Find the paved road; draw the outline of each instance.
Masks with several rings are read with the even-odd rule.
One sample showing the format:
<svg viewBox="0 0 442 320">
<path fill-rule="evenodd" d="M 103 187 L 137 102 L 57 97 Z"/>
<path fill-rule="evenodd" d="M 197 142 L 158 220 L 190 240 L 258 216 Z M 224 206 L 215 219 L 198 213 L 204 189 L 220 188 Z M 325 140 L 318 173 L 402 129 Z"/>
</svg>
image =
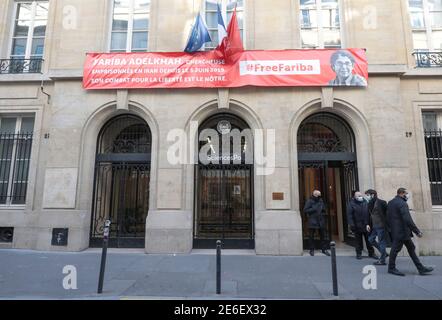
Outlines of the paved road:
<svg viewBox="0 0 442 320">
<path fill-rule="evenodd" d="M 224 255 L 222 261 L 222 296 L 215 295 L 215 256 L 207 254 L 173 255 L 148 255 L 141 253 L 121 253 L 111 251 L 108 256 L 103 295 L 96 295 L 99 270 L 100 254 L 97 250 L 77 253 L 68 253 L 40 252 L 24 250 L 0 250 L 0 299 L 88 299 L 153 298 L 214 299 L 218 298 L 287 299 L 333 299 L 332 292 L 330 258 L 322 255 L 294 257 L 243 255 Z M 433 275 L 419 276 L 410 259 L 406 257 L 398 257 L 398 268 L 406 273 L 406 277 L 399 277 L 388 274 L 386 267 L 377 267 L 377 290 L 367 290 L 363 289 L 363 267 L 374 262 L 369 257 L 358 261 L 352 256 L 338 256 L 338 272 L 340 299 L 442 299 L 442 257 L 422 257 L 423 264 L 435 267 Z M 74 265 L 77 271 L 77 290 L 67 290 L 63 289 L 63 268 L 67 265 Z"/>
</svg>

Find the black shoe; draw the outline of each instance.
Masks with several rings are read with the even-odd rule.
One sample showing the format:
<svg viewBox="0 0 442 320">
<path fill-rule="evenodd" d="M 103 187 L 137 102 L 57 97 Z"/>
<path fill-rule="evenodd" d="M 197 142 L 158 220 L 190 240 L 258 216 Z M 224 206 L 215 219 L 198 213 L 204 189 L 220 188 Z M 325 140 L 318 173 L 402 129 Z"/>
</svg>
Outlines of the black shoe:
<svg viewBox="0 0 442 320">
<path fill-rule="evenodd" d="M 430 273 L 435 269 L 431 267 L 426 267 L 424 266 L 420 271 L 419 269 L 419 274 L 422 275 L 424 275 Z"/>
<path fill-rule="evenodd" d="M 310 250 L 310 255 L 313 256 L 314 256 L 314 250 Z"/>
<path fill-rule="evenodd" d="M 326 249 L 322 250 L 322 253 L 327 256 L 330 256 L 330 252 L 329 254 L 328 250 L 324 250 Z"/>
<path fill-rule="evenodd" d="M 369 254 L 369 257 L 375 259 L 375 260 L 379 260 L 379 258 L 374 252 L 373 254 Z"/>
<path fill-rule="evenodd" d="M 356 259 L 361 260 L 362 259 L 362 255 L 358 255 L 357 254 Z"/>
<path fill-rule="evenodd" d="M 399 276 L 405 276 L 405 274 L 396 269 L 390 269 L 389 268 L 388 273 L 393 274 Z"/>
<path fill-rule="evenodd" d="M 382 260 L 379 260 L 375 262 L 374 261 L 373 265 L 386 265 L 386 262 Z"/>
</svg>

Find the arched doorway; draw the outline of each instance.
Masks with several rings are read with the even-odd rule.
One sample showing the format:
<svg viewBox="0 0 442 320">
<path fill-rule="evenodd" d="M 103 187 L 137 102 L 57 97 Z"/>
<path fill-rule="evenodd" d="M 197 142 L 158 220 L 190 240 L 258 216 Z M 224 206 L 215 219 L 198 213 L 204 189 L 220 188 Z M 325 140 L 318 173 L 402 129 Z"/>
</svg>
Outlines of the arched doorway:
<svg viewBox="0 0 442 320">
<path fill-rule="evenodd" d="M 232 114 L 222 113 L 210 117 L 199 126 L 199 145 L 198 162 L 195 166 L 195 197 L 193 241 L 193 248 L 215 248 L 216 240 L 222 240 L 224 248 L 254 249 L 253 202 L 253 138 L 250 128 L 244 120 Z"/>
<path fill-rule="evenodd" d="M 300 209 L 303 210 L 306 201 L 315 189 L 320 190 L 327 208 L 327 230 L 326 235 L 329 241 L 334 240 L 354 245 L 354 236 L 347 223 L 346 212 L 346 206 L 354 191 L 358 189 L 357 162 L 355 138 L 351 128 L 343 118 L 331 113 L 321 112 L 312 115 L 304 120 L 299 127 L 297 135 L 298 166 L 299 178 Z M 307 247 L 308 236 L 307 217 L 302 213 L 304 249 Z M 318 249 L 320 246 L 319 241 L 317 241 Z"/>
<path fill-rule="evenodd" d="M 111 219 L 111 226 L 109 240 L 109 247 L 145 247 L 145 226 L 149 205 L 150 166 L 152 137 L 150 129 L 144 120 L 134 115 L 124 114 L 113 118 L 104 125 L 98 137 L 95 165 L 94 185 L 90 242 L 91 247 L 102 245 L 104 220 Z"/>
</svg>

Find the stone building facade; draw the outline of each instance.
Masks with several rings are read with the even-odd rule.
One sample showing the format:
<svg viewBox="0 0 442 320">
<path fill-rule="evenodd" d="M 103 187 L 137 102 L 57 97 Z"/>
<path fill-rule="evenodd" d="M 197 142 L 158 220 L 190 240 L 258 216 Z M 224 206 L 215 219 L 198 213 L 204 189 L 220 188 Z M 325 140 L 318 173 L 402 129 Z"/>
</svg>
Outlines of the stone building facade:
<svg viewBox="0 0 442 320">
<path fill-rule="evenodd" d="M 196 13 L 205 11 L 207 20 L 210 11 L 203 0 L 150 0 L 148 10 L 147 41 L 137 42 L 136 23 L 130 23 L 137 10 L 128 13 L 130 27 L 123 23 L 132 40 L 132 48 L 119 48 L 118 43 L 127 43 L 119 38 L 114 0 L 65 0 L 31 1 L 1 0 L 0 5 L 0 124 L 15 123 L 14 152 L 2 159 L 4 170 L 10 170 L 9 176 L 4 173 L 0 209 L 0 227 L 4 234 L 0 247 L 48 250 L 80 251 L 89 248 L 99 194 L 97 161 L 99 138 L 108 123 L 120 115 L 131 115 L 145 123 L 150 130 L 149 177 L 145 191 L 143 242 L 146 253 L 188 253 L 195 247 L 196 213 L 199 207 L 198 174 L 194 164 L 169 164 L 167 153 L 172 143 L 167 139 L 170 130 L 181 129 L 192 139 L 197 139 L 191 128 L 192 120 L 201 123 L 218 114 L 230 115 L 243 120 L 251 129 L 275 129 L 275 170 L 270 176 L 252 175 L 247 207 L 250 211 L 251 246 L 259 254 L 282 255 L 301 255 L 303 251 L 303 228 L 302 199 L 309 190 L 304 190 L 308 179 L 326 179 L 325 187 L 336 189 L 325 195 L 334 203 L 333 237 L 345 241 L 347 236 L 344 209 L 349 190 L 375 188 L 383 199 L 392 199 L 398 187 L 406 186 L 412 195 L 410 202 L 414 219 L 426 235 L 418 243 L 420 254 L 442 253 L 442 208 L 435 199 L 437 181 L 430 181 L 431 169 L 426 150 L 425 115 L 442 113 L 442 61 L 438 51 L 438 29 L 428 26 L 419 31 L 419 4 L 405 0 L 339 0 L 335 9 L 327 9 L 320 1 L 280 0 L 245 0 L 239 2 L 244 44 L 246 50 L 300 49 L 311 44 L 318 47 L 366 48 L 369 65 L 369 83 L 367 88 L 295 87 L 291 88 L 177 89 L 149 89 L 87 91 L 82 88 L 82 72 L 86 52 L 107 52 L 112 49 L 157 51 L 166 52 L 183 51 Z M 354 170 L 351 176 L 344 175 L 349 159 L 300 157 L 298 145 L 300 128 L 317 114 L 338 127 L 346 125 L 353 139 Z M 16 150 L 24 141 L 20 134 L 27 118 L 33 118 L 32 139 L 26 168 L 20 180 L 10 164 L 23 165 Z M 324 21 L 316 25 L 313 21 L 318 9 L 335 16 L 329 29 Z M 425 13 L 438 17 L 437 1 L 424 0 Z M 434 51 L 433 60 L 416 60 L 415 49 L 429 49 L 421 53 L 425 57 Z M 42 64 L 16 65 L 14 59 L 42 60 Z M 425 47 L 417 48 L 426 32 L 433 41 Z M 357 176 L 352 184 L 344 195 L 346 179 Z M 27 12 L 21 17 L 16 13 L 21 4 Z M 20 202 L 17 197 L 19 185 L 23 187 Z M 300 165 L 309 161 L 319 167 Z"/>
</svg>

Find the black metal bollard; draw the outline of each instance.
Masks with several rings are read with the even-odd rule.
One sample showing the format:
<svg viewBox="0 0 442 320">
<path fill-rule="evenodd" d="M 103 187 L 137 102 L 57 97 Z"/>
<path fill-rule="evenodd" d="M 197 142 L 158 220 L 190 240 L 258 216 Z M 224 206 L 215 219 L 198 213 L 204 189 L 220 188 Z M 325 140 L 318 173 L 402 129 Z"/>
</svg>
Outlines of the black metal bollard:
<svg viewBox="0 0 442 320">
<path fill-rule="evenodd" d="M 338 286 L 337 273 L 336 254 L 336 244 L 333 240 L 330 244 L 331 252 L 332 273 L 333 287 L 333 292 L 334 296 L 338 296 Z"/>
<path fill-rule="evenodd" d="M 217 240 L 216 245 L 216 294 L 220 294 L 221 292 L 221 241 L 219 240 Z"/>
<path fill-rule="evenodd" d="M 107 253 L 108 244 L 109 232 L 111 222 L 110 220 L 106 220 L 104 228 L 103 241 L 103 246 L 101 259 L 100 270 L 98 288 L 98 294 L 101 294 L 103 290 L 103 285 L 105 269 Z"/>
</svg>

